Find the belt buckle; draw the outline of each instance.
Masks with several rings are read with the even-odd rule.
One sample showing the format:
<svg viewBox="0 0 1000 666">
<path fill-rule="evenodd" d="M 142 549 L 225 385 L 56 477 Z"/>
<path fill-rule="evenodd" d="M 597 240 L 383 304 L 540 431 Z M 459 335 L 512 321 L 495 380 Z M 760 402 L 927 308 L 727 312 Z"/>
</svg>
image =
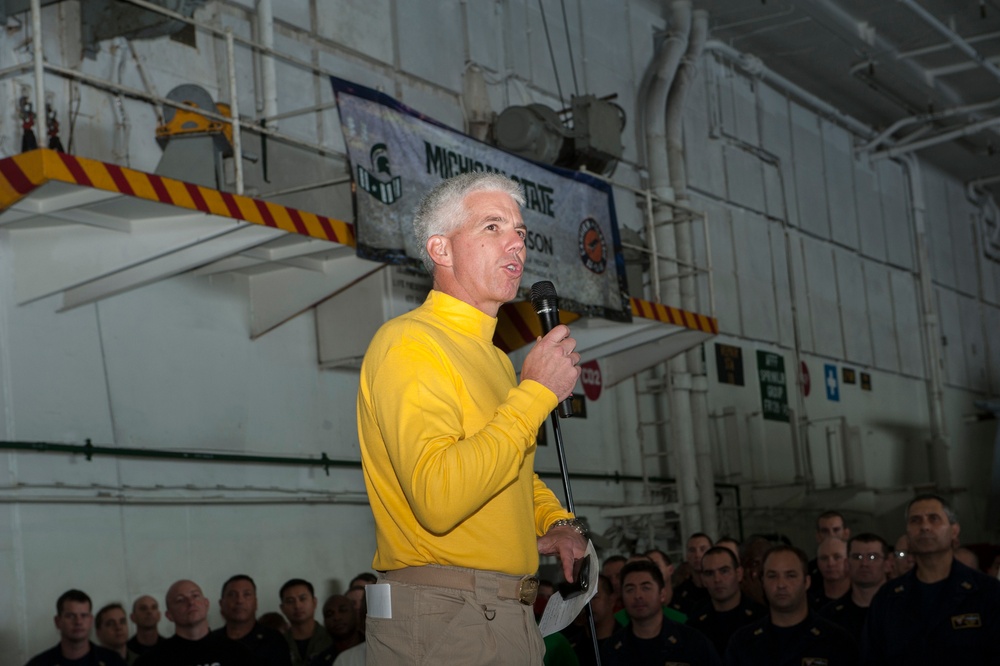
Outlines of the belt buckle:
<svg viewBox="0 0 1000 666">
<path fill-rule="evenodd" d="M 530 606 L 534 604 L 537 594 L 539 586 L 539 579 L 531 574 L 520 579 L 518 586 L 518 598 L 521 604 Z"/>
</svg>

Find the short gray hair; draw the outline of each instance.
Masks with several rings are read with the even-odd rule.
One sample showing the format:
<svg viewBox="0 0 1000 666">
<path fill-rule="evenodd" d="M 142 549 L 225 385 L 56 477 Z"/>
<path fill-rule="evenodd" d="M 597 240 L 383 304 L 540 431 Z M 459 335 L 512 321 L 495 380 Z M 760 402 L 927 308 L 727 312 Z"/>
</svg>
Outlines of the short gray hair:
<svg viewBox="0 0 1000 666">
<path fill-rule="evenodd" d="M 465 222 L 466 215 L 464 200 L 471 193 L 481 191 L 495 191 L 507 194 L 520 206 L 525 206 L 525 199 L 522 187 L 519 183 L 502 174 L 491 172 L 467 172 L 443 181 L 432 189 L 419 203 L 413 219 L 413 231 L 422 262 L 429 273 L 433 274 L 435 266 L 426 249 L 427 241 L 433 236 L 447 234 Z"/>
<path fill-rule="evenodd" d="M 950 503 L 940 496 L 932 493 L 924 493 L 916 496 L 908 503 L 904 515 L 905 522 L 909 520 L 909 512 L 911 508 L 915 503 L 923 501 L 936 501 L 940 503 L 943 511 L 946 515 L 950 524 L 955 524 L 959 523 L 957 514 L 951 506 Z"/>
</svg>

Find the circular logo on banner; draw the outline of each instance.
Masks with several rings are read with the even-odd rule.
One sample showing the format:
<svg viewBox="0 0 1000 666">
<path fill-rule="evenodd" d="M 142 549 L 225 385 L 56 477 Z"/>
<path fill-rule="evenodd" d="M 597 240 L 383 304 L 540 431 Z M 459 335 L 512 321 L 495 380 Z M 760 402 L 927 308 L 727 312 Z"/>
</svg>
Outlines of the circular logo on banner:
<svg viewBox="0 0 1000 666">
<path fill-rule="evenodd" d="M 800 364 L 800 373 L 804 396 L 809 397 L 811 388 L 810 377 L 808 367 L 803 360 Z"/>
<path fill-rule="evenodd" d="M 584 219 L 579 228 L 578 243 L 579 255 L 585 267 L 592 272 L 600 274 L 605 271 L 607 263 L 607 249 L 605 240 L 597 221 L 591 217 Z"/>
<path fill-rule="evenodd" d="M 602 378 L 600 368 L 597 360 L 593 360 L 581 364 L 581 381 L 585 395 L 589 400 L 594 401 L 598 399 L 602 390 Z"/>
</svg>

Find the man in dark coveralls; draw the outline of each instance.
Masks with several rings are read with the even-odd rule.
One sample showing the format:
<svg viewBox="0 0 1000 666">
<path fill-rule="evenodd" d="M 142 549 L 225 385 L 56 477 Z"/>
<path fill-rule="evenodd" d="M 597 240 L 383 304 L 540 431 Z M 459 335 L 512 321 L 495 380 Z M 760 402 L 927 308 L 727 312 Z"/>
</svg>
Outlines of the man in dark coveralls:
<svg viewBox="0 0 1000 666">
<path fill-rule="evenodd" d="M 57 601 L 57 614 L 54 619 L 55 625 L 60 634 L 60 642 L 54 647 L 36 656 L 29 661 L 27 666 L 58 666 L 62 664 L 69 664 L 113 666 L 124 666 L 125 662 L 120 656 L 112 651 L 91 642 L 89 638 L 93 624 L 92 603 L 88 595 L 80 590 L 72 589 L 61 595 Z"/>
<path fill-rule="evenodd" d="M 810 611 L 807 602 L 807 591 L 810 584 L 807 555 L 798 548 L 781 544 L 771 548 L 763 557 L 763 589 L 769 608 L 769 615 L 758 621 L 740 628 L 730 640 L 725 657 L 726 666 L 800 666 L 808 664 L 828 666 L 852 666 L 858 663 L 858 649 L 850 635 L 843 629 Z"/>
<path fill-rule="evenodd" d="M 257 657 L 241 644 L 210 632 L 207 618 L 209 601 L 197 584 L 189 580 L 180 580 L 171 585 L 165 597 L 166 616 L 175 626 L 175 635 L 159 643 L 155 648 L 144 654 L 135 662 L 136 666 L 201 666 L 208 664 L 215 666 L 261 666 Z"/>
<path fill-rule="evenodd" d="M 709 596 L 711 605 L 701 613 L 693 616 L 689 621 L 689 625 L 704 633 L 710 640 L 720 655 L 724 654 L 729 640 L 737 628 L 761 619 L 766 613 L 766 609 L 742 593 L 740 584 L 743 578 L 743 570 L 738 558 L 728 547 L 716 546 L 705 552 L 701 560 L 703 586 Z"/>
<path fill-rule="evenodd" d="M 864 664 L 888 664 L 1000 664 L 1000 582 L 968 567 L 954 559 L 954 548 L 961 530 L 957 516 L 945 500 L 937 495 L 924 494 L 916 496 L 909 504 L 906 511 L 907 535 L 916 566 L 907 573 L 883 586 L 872 601 L 864 632 Z"/>
<path fill-rule="evenodd" d="M 601 662 L 605 666 L 660 666 L 664 664 L 682 663 L 697 666 L 703 665 L 714 666 L 721 664 L 719 657 L 707 638 L 696 630 L 666 618 L 663 612 L 665 582 L 658 566 L 649 560 L 639 560 L 627 563 L 621 572 L 623 602 L 630 621 L 628 625 L 620 628 L 602 650 Z"/>
</svg>

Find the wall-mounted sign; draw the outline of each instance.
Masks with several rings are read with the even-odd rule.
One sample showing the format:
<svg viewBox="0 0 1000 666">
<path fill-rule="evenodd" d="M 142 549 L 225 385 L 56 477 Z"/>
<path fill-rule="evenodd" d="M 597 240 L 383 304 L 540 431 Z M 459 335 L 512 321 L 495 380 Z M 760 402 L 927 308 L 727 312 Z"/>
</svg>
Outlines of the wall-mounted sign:
<svg viewBox="0 0 1000 666">
<path fill-rule="evenodd" d="M 715 343 L 715 352 L 718 382 L 740 386 L 744 386 L 744 375 L 742 355 L 742 348 L 738 346 Z"/>
<path fill-rule="evenodd" d="M 842 370 L 842 376 L 844 384 L 856 384 L 856 374 L 854 369 L 843 367 Z"/>
<path fill-rule="evenodd" d="M 826 395 L 828 400 L 833 401 L 839 401 L 839 385 L 837 375 L 837 369 L 835 365 L 829 364 L 824 364 L 824 381 L 826 389 Z"/>
<path fill-rule="evenodd" d="M 602 379 L 601 370 L 597 359 L 580 364 L 581 372 L 580 380 L 583 386 L 585 396 L 591 401 L 595 401 L 600 397 L 602 390 Z"/>
<path fill-rule="evenodd" d="M 788 405 L 785 370 L 783 357 L 779 354 L 757 350 L 758 375 L 762 405 L 763 419 L 790 422 Z"/>
<path fill-rule="evenodd" d="M 861 389 L 867 391 L 872 391 L 871 380 L 871 374 L 862 372 L 861 375 Z"/>
</svg>

